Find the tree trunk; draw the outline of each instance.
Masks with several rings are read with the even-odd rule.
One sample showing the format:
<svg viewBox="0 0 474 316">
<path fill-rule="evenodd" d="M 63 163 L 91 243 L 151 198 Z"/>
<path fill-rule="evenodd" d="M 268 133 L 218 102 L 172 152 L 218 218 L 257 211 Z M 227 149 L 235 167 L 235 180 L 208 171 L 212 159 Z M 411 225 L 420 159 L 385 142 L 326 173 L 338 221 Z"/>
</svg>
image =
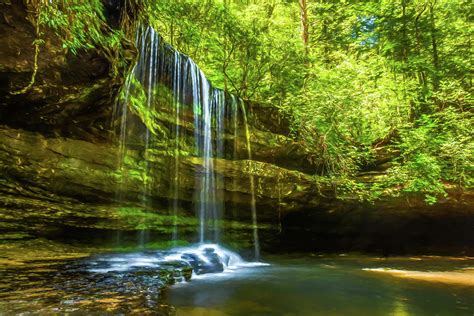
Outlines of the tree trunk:
<svg viewBox="0 0 474 316">
<path fill-rule="evenodd" d="M 437 1 L 435 0 L 430 2 L 430 6 L 429 10 L 430 14 L 430 26 L 431 30 L 430 30 L 432 49 L 432 57 L 434 69 L 435 70 L 433 76 L 433 87 L 435 91 L 438 90 L 439 86 L 438 69 L 439 71 L 439 60 L 437 38 L 436 33 L 437 33 L 435 21 L 434 7 L 436 6 Z"/>
<path fill-rule="evenodd" d="M 427 4 L 424 4 L 420 11 L 417 15 L 414 23 L 415 27 L 416 49 L 416 54 L 421 55 L 422 48 L 423 46 L 422 41 L 419 24 L 420 19 L 427 7 Z M 418 74 L 418 79 L 420 84 L 426 89 L 427 85 L 426 76 L 425 72 L 423 69 L 419 69 Z"/>
<path fill-rule="evenodd" d="M 303 42 L 305 49 L 306 56 L 309 52 L 309 28 L 308 15 L 307 4 L 307 0 L 299 0 L 301 21 L 302 33 L 301 32 Z"/>
<path fill-rule="evenodd" d="M 402 6 L 402 54 L 401 58 L 404 64 L 405 63 L 406 64 L 408 60 L 409 48 L 409 44 L 407 28 L 407 23 L 406 4 L 406 0 L 402 0 L 401 4 Z"/>
</svg>

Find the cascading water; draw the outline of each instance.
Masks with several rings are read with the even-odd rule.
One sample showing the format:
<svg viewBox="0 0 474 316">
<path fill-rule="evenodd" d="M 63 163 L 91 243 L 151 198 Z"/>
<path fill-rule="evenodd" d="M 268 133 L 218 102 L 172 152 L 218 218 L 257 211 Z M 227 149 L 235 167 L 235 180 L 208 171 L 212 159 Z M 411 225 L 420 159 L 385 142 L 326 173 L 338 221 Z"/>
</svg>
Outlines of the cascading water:
<svg viewBox="0 0 474 316">
<path fill-rule="evenodd" d="M 224 91 L 213 87 L 199 68 L 191 58 L 177 52 L 162 40 L 152 27 L 140 27 L 137 32 L 136 44 L 139 50 L 138 60 L 121 93 L 122 101 L 118 103 L 114 115 L 120 126 L 121 169 L 123 169 L 123 160 L 127 152 L 128 138 L 142 138 L 143 155 L 145 163 L 142 192 L 142 203 L 147 204 L 147 199 L 152 193 L 153 187 L 146 173 L 150 172 L 147 160 L 147 153 L 153 144 L 156 133 L 152 133 L 152 127 L 163 123 L 157 121 L 156 111 L 164 111 L 172 115 L 173 119 L 168 121 L 169 127 L 168 134 L 170 150 L 173 152 L 174 162 L 170 172 L 170 207 L 173 213 L 173 230 L 171 238 L 176 241 L 179 236 L 180 184 L 180 153 L 184 146 L 192 146 L 191 153 L 202 161 L 196 168 L 194 202 L 197 218 L 199 219 L 198 238 L 200 244 L 209 243 L 219 243 L 221 236 L 220 228 L 224 211 L 224 175 L 216 171 L 215 160 L 226 158 L 224 137 L 226 130 L 233 132 L 235 142 L 238 136 L 238 116 L 240 107 L 247 140 L 248 159 L 251 160 L 250 136 L 243 102 L 233 96 L 228 97 Z M 252 195 L 251 199 L 252 223 L 255 248 L 255 257 L 259 259 L 257 216 L 255 204 L 254 179 L 250 177 Z M 193 125 L 194 145 L 186 142 L 187 131 L 184 123 L 191 118 Z M 140 137 L 131 134 L 141 130 L 130 125 L 143 123 L 147 126 Z M 133 121 L 129 112 L 138 113 L 143 122 Z M 236 157 L 236 146 L 227 156 Z M 169 91 L 168 97 L 163 97 L 163 91 Z M 166 109 L 162 104 L 167 104 Z"/>
<path fill-rule="evenodd" d="M 138 83 L 143 87 L 146 95 L 146 109 L 150 112 L 154 103 L 154 89 L 156 84 L 157 70 L 158 46 L 160 42 L 156 40 L 157 35 L 153 28 L 147 28 L 145 31 L 147 35 L 141 37 L 139 31 L 137 32 L 136 45 L 139 49 L 139 59 L 132 69 L 131 73 L 127 78 L 119 100 L 116 104 L 113 116 L 113 122 L 120 120 L 119 131 L 119 170 L 121 177 L 121 182 L 118 189 L 117 200 L 122 201 L 122 182 L 127 181 L 128 172 L 125 170 L 124 161 L 127 155 L 128 143 L 130 139 L 130 134 L 134 133 L 138 138 L 142 138 L 144 151 L 144 155 L 146 155 L 150 145 L 151 140 L 150 129 L 146 127 L 143 133 L 137 133 L 134 121 L 130 115 L 130 107 L 134 100 Z M 145 164 L 142 177 L 143 181 L 140 198 L 143 205 L 148 206 L 149 202 L 148 197 L 151 192 L 150 181 L 148 176 L 149 170 L 148 162 L 145 158 Z M 138 243 L 143 248 L 148 241 L 149 232 L 145 229 L 141 229 L 138 234 Z M 146 40 L 150 37 L 150 41 Z M 118 239 L 120 242 L 120 235 Z"/>
<path fill-rule="evenodd" d="M 260 260 L 260 248 L 258 232 L 257 213 L 256 207 L 255 190 L 255 180 L 252 172 L 250 172 L 251 196 L 252 226 L 253 230 L 254 246 L 254 253 L 256 261 Z M 247 145 L 248 157 L 250 164 L 252 161 L 252 155 L 250 139 L 250 134 L 248 126 L 247 117 L 245 109 L 242 101 L 241 104 L 242 111 L 245 127 L 246 139 Z"/>
<path fill-rule="evenodd" d="M 173 96 L 172 103 L 174 106 L 174 119 L 175 117 L 174 126 L 174 169 L 173 178 L 171 182 L 173 190 L 172 195 L 173 223 L 173 228 L 172 241 L 176 243 L 178 236 L 178 231 L 179 201 L 179 195 L 180 179 L 179 175 L 180 151 L 180 104 L 181 100 L 179 98 L 182 90 L 180 77 L 181 75 L 181 67 L 180 54 L 175 51 L 174 56 L 175 61 L 174 64 L 176 65 L 173 77 L 178 79 L 173 81 Z"/>
</svg>

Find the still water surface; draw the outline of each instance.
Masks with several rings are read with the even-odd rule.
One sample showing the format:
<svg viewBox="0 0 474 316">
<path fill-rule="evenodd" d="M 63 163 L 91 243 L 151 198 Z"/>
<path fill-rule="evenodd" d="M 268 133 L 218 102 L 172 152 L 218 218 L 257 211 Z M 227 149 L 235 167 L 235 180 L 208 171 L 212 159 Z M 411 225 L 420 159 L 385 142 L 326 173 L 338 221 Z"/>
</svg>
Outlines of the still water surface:
<svg viewBox="0 0 474 316">
<path fill-rule="evenodd" d="M 203 316 L 246 315 L 299 315 L 303 316 L 318 315 L 392 315 L 400 316 L 411 315 L 474 315 L 474 287 L 469 285 L 449 284 L 397 278 L 386 274 L 363 270 L 367 268 L 386 268 L 423 271 L 442 271 L 464 269 L 472 267 L 472 260 L 437 258 L 406 258 L 390 259 L 363 257 L 346 257 L 342 256 L 320 257 L 303 256 L 287 258 L 279 256 L 267 258 L 271 266 L 250 267 L 215 275 L 208 275 L 195 278 L 191 282 L 173 285 L 167 292 L 169 303 L 177 308 L 177 315 Z"/>
</svg>

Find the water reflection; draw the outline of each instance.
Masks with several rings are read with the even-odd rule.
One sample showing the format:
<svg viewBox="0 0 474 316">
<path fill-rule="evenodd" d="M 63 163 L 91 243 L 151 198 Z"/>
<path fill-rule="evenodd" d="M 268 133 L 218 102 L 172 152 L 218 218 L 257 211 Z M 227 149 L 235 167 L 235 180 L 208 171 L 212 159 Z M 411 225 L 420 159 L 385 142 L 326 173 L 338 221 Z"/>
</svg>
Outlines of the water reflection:
<svg viewBox="0 0 474 316">
<path fill-rule="evenodd" d="M 186 285 L 174 286 L 167 291 L 169 303 L 176 307 L 179 315 L 197 315 L 204 310 L 221 315 L 348 315 L 472 315 L 474 311 L 474 288 L 404 280 L 364 271 L 363 267 L 373 267 L 383 265 L 398 267 L 412 267 L 414 263 L 410 260 L 381 261 L 374 258 L 356 258 L 350 257 L 335 257 L 307 259 L 296 258 L 292 259 L 273 257 L 272 266 L 242 270 L 237 273 L 220 278 L 195 280 Z M 418 268 L 442 268 L 450 264 L 442 261 L 436 262 L 430 261 L 417 263 Z"/>
<path fill-rule="evenodd" d="M 160 257 L 149 252 L 141 253 L 107 255 L 79 260 L 39 261 L 10 270 L 0 266 L 0 314 L 75 314 L 79 315 L 102 314 L 173 315 L 175 309 L 177 314 L 186 316 L 213 315 L 296 315 L 300 316 L 335 315 L 375 315 L 439 315 L 443 316 L 470 315 L 474 314 L 474 287 L 398 278 L 391 275 L 363 270 L 369 268 L 388 268 L 406 271 L 473 271 L 468 269 L 474 265 L 474 260 L 457 261 L 449 258 L 414 260 L 407 258 L 382 259 L 369 257 L 339 256 L 310 257 L 305 255 L 294 257 L 281 256 L 267 258 L 273 265 L 249 264 L 241 263 L 228 266 L 222 273 L 194 275 L 189 282 L 182 281 L 182 275 L 177 266 L 164 265 L 163 261 L 174 254 L 164 254 Z M 234 257 L 230 262 L 238 263 Z M 179 283 L 171 284 L 180 279 Z"/>
<path fill-rule="evenodd" d="M 396 316 L 408 316 L 412 315 L 408 312 L 406 304 L 407 299 L 405 298 L 395 298 L 394 304 L 394 308 L 392 313 L 391 314 L 391 315 Z"/>
</svg>

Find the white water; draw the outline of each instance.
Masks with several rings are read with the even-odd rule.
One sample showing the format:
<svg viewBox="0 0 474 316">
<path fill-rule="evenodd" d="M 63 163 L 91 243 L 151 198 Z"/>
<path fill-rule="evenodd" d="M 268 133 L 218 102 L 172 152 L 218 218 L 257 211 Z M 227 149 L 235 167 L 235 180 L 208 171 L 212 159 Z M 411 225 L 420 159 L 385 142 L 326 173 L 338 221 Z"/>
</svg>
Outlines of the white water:
<svg viewBox="0 0 474 316">
<path fill-rule="evenodd" d="M 206 255 L 206 249 L 213 249 L 213 252 L 219 257 L 219 261 L 224 265 L 224 271 L 220 273 L 233 273 L 242 268 L 261 266 L 267 266 L 268 264 L 260 262 L 247 262 L 238 254 L 217 244 L 198 244 L 198 245 L 187 247 L 180 247 L 165 251 L 159 251 L 142 253 L 120 254 L 100 257 L 95 260 L 90 262 L 91 268 L 87 271 L 96 273 L 119 272 L 124 272 L 137 269 L 150 268 L 158 268 L 169 263 L 182 262 L 189 262 L 182 256 L 191 254 L 197 256 L 199 260 L 205 263 L 211 263 L 209 259 Z M 197 277 L 201 278 L 205 275 L 215 275 L 219 273 L 208 273 L 197 276 L 193 273 L 193 278 Z"/>
</svg>

